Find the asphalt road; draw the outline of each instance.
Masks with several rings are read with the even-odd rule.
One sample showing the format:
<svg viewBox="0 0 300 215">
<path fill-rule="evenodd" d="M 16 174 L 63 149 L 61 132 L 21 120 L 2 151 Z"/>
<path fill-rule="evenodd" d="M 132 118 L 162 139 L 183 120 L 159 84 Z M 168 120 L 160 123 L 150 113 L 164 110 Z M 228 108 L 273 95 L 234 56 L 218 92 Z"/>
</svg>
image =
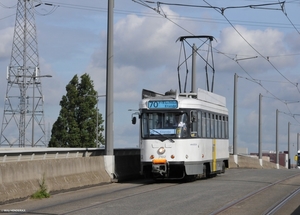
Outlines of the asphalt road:
<svg viewBox="0 0 300 215">
<path fill-rule="evenodd" d="M 228 169 L 225 173 L 209 179 L 198 180 L 193 182 L 169 181 L 154 183 L 148 180 L 135 181 L 102 185 L 53 195 L 49 199 L 37 200 L 29 199 L 21 202 L 3 205 L 0 205 L 0 210 L 4 212 L 20 210 L 20 213 L 5 213 L 8 214 L 42 214 L 46 215 L 55 214 L 81 214 L 134 215 L 170 214 L 174 215 L 179 214 L 211 214 L 215 211 L 249 194 L 270 184 L 296 174 L 300 173 L 297 169 L 290 170 L 282 169 Z M 276 203 L 275 195 L 284 197 L 292 189 L 297 189 L 300 185 L 300 175 L 296 181 L 291 185 L 282 186 L 273 190 L 273 194 L 262 198 L 247 204 L 240 205 L 238 209 L 240 214 L 258 214 L 270 205 Z M 289 212 L 284 214 L 291 214 L 300 205 L 300 201 L 295 201 L 292 206 L 289 206 Z"/>
</svg>

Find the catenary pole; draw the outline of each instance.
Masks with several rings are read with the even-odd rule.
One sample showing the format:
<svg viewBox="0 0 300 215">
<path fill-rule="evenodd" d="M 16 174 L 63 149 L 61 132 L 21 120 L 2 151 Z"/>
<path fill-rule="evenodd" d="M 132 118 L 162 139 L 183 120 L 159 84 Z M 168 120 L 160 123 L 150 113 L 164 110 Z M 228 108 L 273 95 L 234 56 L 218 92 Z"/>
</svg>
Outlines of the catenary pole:
<svg viewBox="0 0 300 215">
<path fill-rule="evenodd" d="M 191 80 L 192 78 L 191 83 L 192 83 L 191 90 L 192 93 L 197 93 L 196 90 L 196 58 L 197 50 L 196 50 L 197 48 L 195 44 L 193 44 L 192 51 L 192 73 Z"/>
<path fill-rule="evenodd" d="M 236 73 L 235 72 L 234 79 L 234 96 L 233 115 L 233 154 L 235 163 L 238 164 L 237 157 L 237 81 L 238 77 Z"/>
<path fill-rule="evenodd" d="M 297 133 L 297 153 L 299 150 L 299 133 Z"/>
<path fill-rule="evenodd" d="M 278 139 L 278 114 L 279 112 L 277 108 L 276 111 L 276 165 L 278 170 L 279 168 L 279 154 Z"/>
<path fill-rule="evenodd" d="M 290 169 L 290 127 L 291 123 L 289 121 L 288 123 L 288 169 Z"/>
<path fill-rule="evenodd" d="M 259 122 L 258 127 L 258 142 L 259 156 L 259 160 L 261 167 L 262 165 L 262 140 L 261 142 L 262 138 L 261 136 L 262 136 L 261 118 L 262 120 L 261 114 L 262 110 L 261 109 L 262 96 L 260 92 L 259 97 L 259 120 L 258 124 Z"/>
<path fill-rule="evenodd" d="M 113 147 L 114 149 L 113 142 L 113 95 L 113 16 L 114 0 L 108 0 L 108 18 L 107 23 L 108 21 L 107 30 L 107 56 L 106 77 L 106 110 L 105 131 L 105 154 L 108 155 L 113 155 Z"/>
</svg>

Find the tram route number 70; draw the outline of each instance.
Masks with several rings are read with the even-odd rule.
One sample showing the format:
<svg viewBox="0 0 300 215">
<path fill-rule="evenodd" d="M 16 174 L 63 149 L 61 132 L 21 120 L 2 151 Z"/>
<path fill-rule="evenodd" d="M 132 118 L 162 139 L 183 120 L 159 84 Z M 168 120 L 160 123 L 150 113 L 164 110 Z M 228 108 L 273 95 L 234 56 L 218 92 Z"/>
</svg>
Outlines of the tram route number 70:
<svg viewBox="0 0 300 215">
<path fill-rule="evenodd" d="M 148 108 L 151 109 L 174 109 L 178 108 L 178 102 L 175 100 L 165 100 L 167 101 L 161 100 L 157 100 L 155 101 L 148 101 Z"/>
</svg>

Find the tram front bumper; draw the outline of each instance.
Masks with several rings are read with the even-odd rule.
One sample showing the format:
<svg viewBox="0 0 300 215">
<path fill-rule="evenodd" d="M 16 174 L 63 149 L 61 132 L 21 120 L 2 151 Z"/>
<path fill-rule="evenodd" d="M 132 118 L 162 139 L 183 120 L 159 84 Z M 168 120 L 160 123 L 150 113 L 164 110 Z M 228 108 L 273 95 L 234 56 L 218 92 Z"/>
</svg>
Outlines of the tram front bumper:
<svg viewBox="0 0 300 215">
<path fill-rule="evenodd" d="M 166 159 L 162 158 L 156 158 L 158 159 L 153 159 L 152 162 L 152 173 L 154 174 L 158 174 L 162 176 L 166 176 L 168 173 L 168 163 Z"/>
</svg>

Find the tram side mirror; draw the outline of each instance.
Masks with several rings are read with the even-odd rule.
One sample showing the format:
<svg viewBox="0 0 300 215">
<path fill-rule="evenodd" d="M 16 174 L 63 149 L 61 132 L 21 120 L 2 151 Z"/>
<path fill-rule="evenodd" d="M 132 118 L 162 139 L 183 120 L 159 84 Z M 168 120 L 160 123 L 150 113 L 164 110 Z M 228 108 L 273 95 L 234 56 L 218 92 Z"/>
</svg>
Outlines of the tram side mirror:
<svg viewBox="0 0 300 215">
<path fill-rule="evenodd" d="M 136 124 L 136 117 L 134 117 L 136 116 L 132 117 L 132 124 Z"/>
</svg>

